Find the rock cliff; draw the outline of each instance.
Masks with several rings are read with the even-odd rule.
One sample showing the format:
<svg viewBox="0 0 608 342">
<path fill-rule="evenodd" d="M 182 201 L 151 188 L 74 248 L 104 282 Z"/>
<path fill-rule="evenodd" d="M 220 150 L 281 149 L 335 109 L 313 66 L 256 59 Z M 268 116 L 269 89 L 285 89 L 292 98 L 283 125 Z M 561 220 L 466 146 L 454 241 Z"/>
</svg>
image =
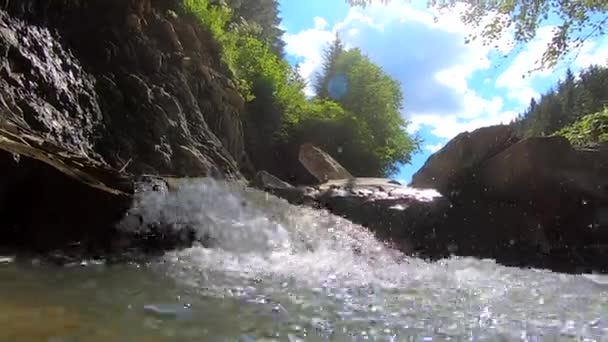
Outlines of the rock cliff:
<svg viewBox="0 0 608 342">
<path fill-rule="evenodd" d="M 246 168 L 241 118 L 244 102 L 221 62 L 219 48 L 209 33 L 180 9 L 181 1 L 165 0 L 0 0 L 0 180 L 1 247 L 27 248 L 39 251 L 78 245 L 80 249 L 103 253 L 121 244 L 115 225 L 130 207 L 137 187 L 137 175 L 205 176 L 210 174 L 236 180 L 242 179 L 242 167 Z M 169 241 L 155 241 L 153 237 L 139 237 L 148 247 Z"/>
<path fill-rule="evenodd" d="M 240 177 L 239 164 L 245 159 L 241 124 L 239 116 L 244 104 L 232 81 L 225 76 L 218 49 L 210 34 L 185 15 L 180 16 L 179 1 L 124 0 L 56 1 L 22 0 L 16 1 L 0 1 L 0 44 L 1 58 L 0 75 L 1 121 L 27 129 L 70 150 L 101 160 L 118 169 L 133 173 L 169 174 L 182 176 L 203 175 L 215 168 L 221 173 L 234 178 Z"/>
</svg>

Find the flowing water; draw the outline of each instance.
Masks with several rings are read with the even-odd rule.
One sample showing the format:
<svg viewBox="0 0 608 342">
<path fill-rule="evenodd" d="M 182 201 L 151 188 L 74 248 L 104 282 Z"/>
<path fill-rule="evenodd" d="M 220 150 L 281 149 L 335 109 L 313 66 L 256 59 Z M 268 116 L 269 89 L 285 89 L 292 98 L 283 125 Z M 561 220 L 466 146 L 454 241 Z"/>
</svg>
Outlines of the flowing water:
<svg viewBox="0 0 608 342">
<path fill-rule="evenodd" d="M 608 341 L 608 281 L 600 276 L 564 275 L 541 270 L 527 270 L 500 266 L 492 261 L 456 257 L 434 263 L 406 257 L 378 242 L 364 229 L 326 212 L 293 206 L 264 193 L 206 180 L 192 180 L 170 194 L 152 193 L 144 196 L 135 210 L 149 222 L 161 221 L 196 227 L 199 234 L 211 242 L 211 248 L 198 247 L 170 252 L 160 258 L 137 263 L 113 264 L 88 260 L 61 267 L 51 265 L 36 259 L 0 258 L 0 341 L 416 341 Z M 128 217 L 123 224 L 123 229 L 134 229 Z"/>
</svg>

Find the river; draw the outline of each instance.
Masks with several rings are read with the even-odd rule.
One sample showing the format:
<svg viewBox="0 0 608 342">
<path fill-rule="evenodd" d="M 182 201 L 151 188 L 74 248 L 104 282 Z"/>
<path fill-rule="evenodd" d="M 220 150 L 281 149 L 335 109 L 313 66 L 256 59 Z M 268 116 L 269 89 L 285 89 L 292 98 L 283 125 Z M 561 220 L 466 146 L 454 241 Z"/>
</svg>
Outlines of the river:
<svg viewBox="0 0 608 342">
<path fill-rule="evenodd" d="M 0 341 L 378 341 L 608 341 L 608 278 L 595 275 L 571 275 L 501 266 L 490 260 L 455 257 L 434 263 L 404 256 L 377 241 L 363 228 L 323 211 L 293 206 L 264 193 L 210 180 L 191 180 L 170 194 L 152 193 L 145 195 L 133 210 L 150 222 L 160 221 L 192 225 L 210 242 L 210 247 L 196 246 L 142 261 L 115 264 L 99 260 L 82 260 L 63 266 L 57 266 L 36 258 L 15 258 L 9 255 L 0 258 Z M 128 217 L 122 224 L 123 229 L 135 229 Z"/>
</svg>

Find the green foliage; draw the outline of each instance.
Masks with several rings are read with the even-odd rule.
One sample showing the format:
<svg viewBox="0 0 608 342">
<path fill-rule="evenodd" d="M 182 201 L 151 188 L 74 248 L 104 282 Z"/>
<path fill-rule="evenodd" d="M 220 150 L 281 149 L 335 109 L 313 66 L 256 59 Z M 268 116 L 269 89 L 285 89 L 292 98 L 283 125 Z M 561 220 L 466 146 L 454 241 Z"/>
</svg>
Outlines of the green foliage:
<svg viewBox="0 0 608 342">
<path fill-rule="evenodd" d="M 530 106 L 513 124 L 517 131 L 523 136 L 542 136 L 549 135 L 574 122 L 587 114 L 601 111 L 608 102 L 608 68 L 592 66 L 589 69 L 583 70 L 577 80 L 569 70 L 564 80 L 560 81 L 555 88 L 542 95 L 538 102 L 532 99 Z"/>
<path fill-rule="evenodd" d="M 225 5 L 212 5 L 209 0 L 183 0 L 186 10 L 196 16 L 202 25 L 209 30 L 222 47 L 222 58 L 233 74 L 241 87 L 241 91 L 246 99 L 250 101 L 256 96 L 252 93 L 253 83 L 262 78 L 266 78 L 274 84 L 277 92 L 282 93 L 289 92 L 282 87 L 286 82 L 286 75 L 290 68 L 287 62 L 272 52 L 268 44 L 255 36 L 260 29 L 258 23 L 252 22 L 247 24 L 237 25 L 232 22 L 233 10 Z"/>
<path fill-rule="evenodd" d="M 226 3 L 232 9 L 234 13 L 232 22 L 238 25 L 250 26 L 253 25 L 257 27 L 253 36 L 266 43 L 275 54 L 280 57 L 283 55 L 283 51 L 285 44 L 281 38 L 284 33 L 279 27 L 280 21 L 278 5 L 278 0 L 227 0 Z"/>
<path fill-rule="evenodd" d="M 292 153 L 301 143 L 310 142 L 323 148 L 354 174 L 360 176 L 388 176 L 397 170 L 397 163 L 409 163 L 411 153 L 418 148 L 419 142 L 416 138 L 409 136 L 405 130 L 407 124 L 400 115 L 403 98 L 399 83 L 388 76 L 357 49 L 346 51 L 338 38 L 325 54 L 324 67 L 315 84 L 318 95 L 315 99 L 307 99 L 304 92 L 307 84 L 298 73 L 298 66 L 293 67 L 280 55 L 281 45 L 276 42 L 280 31 L 269 29 L 278 25 L 277 1 L 271 0 L 258 0 L 246 1 L 230 0 L 223 4 L 213 4 L 208 0 L 184 0 L 185 9 L 195 15 L 221 45 L 223 60 L 233 74 L 247 103 L 247 110 L 243 117 L 248 152 L 256 167 L 260 169 L 276 170 L 276 157 L 269 158 L 268 150 Z M 336 75 L 343 75 L 349 84 L 340 98 L 332 99 L 329 85 Z M 234 13 L 239 15 L 238 20 L 233 17 Z M 288 168 L 294 165 L 284 165 Z"/>
<path fill-rule="evenodd" d="M 201 24 L 209 30 L 217 40 L 223 43 L 230 40 L 229 33 L 225 31 L 226 26 L 230 19 L 232 14 L 231 10 L 225 6 L 215 6 L 211 5 L 209 0 L 183 0 L 185 9 L 194 15 L 200 20 Z"/>
<path fill-rule="evenodd" d="M 539 68 L 548 68 L 552 67 L 569 52 L 580 48 L 587 40 L 604 34 L 608 23 L 608 0 L 575 0 L 571 1 L 553 0 L 542 1 L 538 0 L 427 0 L 427 6 L 439 11 L 454 10 L 455 6 L 464 4 L 464 10 L 461 15 L 462 22 L 474 28 L 475 33 L 466 38 L 466 42 L 480 39 L 485 45 L 490 45 L 501 39 L 506 32 L 513 30 L 515 43 L 526 43 L 535 37 L 542 23 L 551 17 L 559 21 L 553 33 L 552 39 L 543 54 Z M 388 3 L 390 0 L 347 0 L 351 5 L 362 6 L 372 3 Z M 488 15 L 493 17 L 488 21 Z"/>
<path fill-rule="evenodd" d="M 212 5 L 210 0 L 183 0 L 183 5 L 185 12 L 191 14 L 198 19 L 201 25 L 206 28 L 219 43 L 222 48 L 222 62 L 227 66 L 229 71 L 236 75 L 235 64 L 234 62 L 235 58 L 238 35 L 233 32 L 226 30 L 228 24 L 232 15 L 232 11 L 228 7 L 220 5 Z M 237 76 L 237 83 L 241 84 L 242 80 Z"/>
<path fill-rule="evenodd" d="M 608 143 L 608 108 L 606 108 L 602 111 L 597 113 L 584 116 L 571 125 L 563 128 L 554 134 L 565 137 L 575 146 L 581 146 L 581 147 L 594 145 L 600 143 Z"/>
<path fill-rule="evenodd" d="M 345 51 L 344 45 L 337 33 L 334 41 L 325 49 L 323 57 L 322 70 L 315 75 L 315 82 L 314 86 L 315 92 L 318 98 L 326 99 L 330 96 L 328 91 L 330 78 L 336 74 L 336 64 L 340 55 Z"/>
<path fill-rule="evenodd" d="M 386 176 L 395 173 L 397 163 L 409 163 L 412 152 L 418 150 L 419 142 L 417 138 L 409 136 L 406 132 L 407 123 L 401 115 L 403 99 L 400 84 L 389 76 L 358 49 L 353 49 L 345 51 L 338 39 L 326 50 L 323 71 L 318 78 L 319 97 L 323 99 L 329 97 L 341 105 L 344 110 L 352 116 L 357 125 L 356 131 L 365 136 L 358 139 L 363 143 L 362 150 L 374 156 L 373 161 L 357 167 L 362 170 L 359 175 L 370 176 Z M 329 84 L 343 76 L 346 82 L 343 95 L 330 90 Z M 344 165 L 352 162 L 340 160 Z"/>
</svg>

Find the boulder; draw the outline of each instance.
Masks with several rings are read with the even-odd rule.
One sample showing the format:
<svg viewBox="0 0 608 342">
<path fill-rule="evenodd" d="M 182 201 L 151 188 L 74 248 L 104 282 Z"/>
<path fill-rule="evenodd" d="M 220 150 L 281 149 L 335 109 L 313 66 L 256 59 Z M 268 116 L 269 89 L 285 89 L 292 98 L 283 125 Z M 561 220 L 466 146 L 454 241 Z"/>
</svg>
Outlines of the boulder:
<svg viewBox="0 0 608 342">
<path fill-rule="evenodd" d="M 341 179 L 347 179 L 352 178 L 351 174 L 333 158 L 328 154 L 319 148 L 311 144 L 308 143 L 301 145 L 298 158 L 302 165 L 315 177 L 322 183 L 330 180 Z"/>
<path fill-rule="evenodd" d="M 524 139 L 506 149 L 483 163 L 477 172 L 480 185 L 486 188 L 488 193 L 497 197 L 524 200 L 536 200 L 541 199 L 545 202 L 558 200 L 562 196 L 576 200 L 576 197 L 608 201 L 608 150 L 575 150 L 564 137 L 537 137 Z"/>
<path fill-rule="evenodd" d="M 259 171 L 255 177 L 252 185 L 257 188 L 262 190 L 283 189 L 288 189 L 293 187 L 290 184 L 285 182 L 265 171 Z"/>
<path fill-rule="evenodd" d="M 432 189 L 423 190 L 410 188 L 388 179 L 372 178 L 350 178 L 346 179 L 329 181 L 316 187 L 302 187 L 272 192 L 278 196 L 286 199 L 293 204 L 305 204 L 318 208 L 322 208 L 368 228 L 380 239 L 389 243 L 409 254 L 437 258 L 449 255 L 449 246 L 453 241 L 443 240 L 435 234 L 444 224 L 450 205 L 448 200 Z"/>
<path fill-rule="evenodd" d="M 451 191 L 460 187 L 463 183 L 475 178 L 475 170 L 481 163 L 515 143 L 518 139 L 510 126 L 504 125 L 498 125 L 476 129 L 472 132 L 465 132 L 458 135 L 428 159 L 420 170 L 413 175 L 410 186 L 420 188 L 433 188 L 445 195 L 450 195 Z"/>
<path fill-rule="evenodd" d="M 539 219 L 539 225 L 555 248 L 567 245 L 608 244 L 608 226 L 602 218 L 608 207 L 608 151 L 599 149 L 575 150 L 565 138 L 559 137 L 539 138 L 524 139 L 483 163 L 478 172 L 480 185 L 484 190 L 487 198 L 516 202 L 526 211 L 535 213 Z"/>
<path fill-rule="evenodd" d="M 447 211 L 445 224 L 437 232 L 437 239 L 453 241 L 453 250 L 459 255 L 493 258 L 500 262 L 511 265 L 547 267 L 556 270 L 573 272 L 588 271 L 608 271 L 608 262 L 604 262 L 608 243 L 608 229 L 606 217 L 608 212 L 608 152 L 602 148 L 575 150 L 566 139 L 559 137 L 542 137 L 517 140 L 507 126 L 493 126 L 462 134 L 455 138 L 436 154 L 430 157 L 421 170 L 414 175 L 411 186 L 435 188 L 450 198 L 451 208 Z"/>
</svg>

